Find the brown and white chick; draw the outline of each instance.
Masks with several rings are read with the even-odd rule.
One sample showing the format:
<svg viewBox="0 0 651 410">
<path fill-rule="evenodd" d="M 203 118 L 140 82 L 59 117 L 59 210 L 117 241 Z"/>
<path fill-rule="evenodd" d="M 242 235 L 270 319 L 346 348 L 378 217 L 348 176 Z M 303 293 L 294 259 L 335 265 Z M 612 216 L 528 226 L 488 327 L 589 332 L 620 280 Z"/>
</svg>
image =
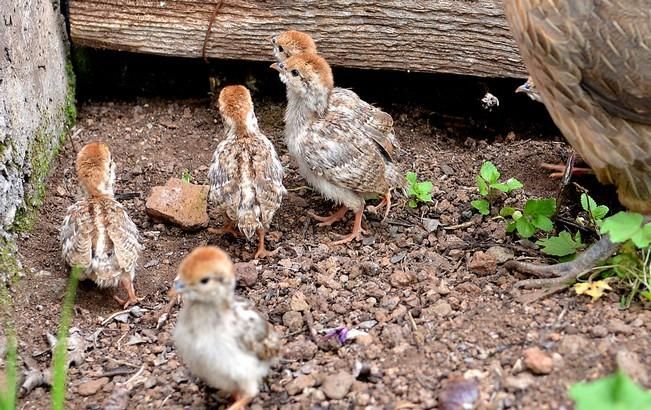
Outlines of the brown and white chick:
<svg viewBox="0 0 651 410">
<path fill-rule="evenodd" d="M 527 81 L 523 84 L 516 88 L 515 93 L 523 93 L 528 96 L 531 100 L 542 103 L 542 99 L 531 77 L 528 77 Z"/>
<path fill-rule="evenodd" d="M 76 161 L 76 170 L 79 181 L 84 189 L 86 198 L 69 207 L 61 227 L 60 238 L 63 260 L 72 268 L 81 268 L 81 280 L 90 279 L 102 288 L 122 286 L 126 290 L 128 297 L 125 301 L 114 294 L 114 298 L 125 307 L 138 302 L 133 284 L 137 262 L 142 246 L 139 241 L 139 232 L 122 205 L 113 198 L 113 185 L 115 177 L 115 164 L 112 159 L 108 146 L 98 141 L 86 145 L 79 151 Z"/>
<path fill-rule="evenodd" d="M 235 280 L 233 263 L 225 252 L 215 247 L 199 247 L 194 250 L 181 262 L 178 275 L 174 282 L 174 290 L 183 296 L 183 306 L 178 316 L 174 334 L 174 342 L 180 357 L 193 374 L 212 387 L 232 395 L 235 401 L 228 409 L 243 409 L 257 395 L 263 378 L 268 374 L 271 362 L 277 356 L 279 349 L 279 339 L 269 323 L 265 320 L 252 308 L 247 300 L 234 296 Z"/>
<path fill-rule="evenodd" d="M 241 231 L 249 240 L 256 232 L 258 236 L 258 248 L 255 254 L 255 258 L 273 255 L 276 251 L 270 252 L 266 250 L 264 241 L 265 233 L 269 228 L 273 217 L 280 205 L 286 190 L 283 185 L 283 167 L 270 140 L 260 131 L 249 91 L 243 85 L 226 86 L 220 93 L 218 103 L 225 129 L 225 137 L 216 148 L 208 175 L 211 187 L 209 198 L 211 202 L 217 205 L 227 220 L 226 226 L 221 230 L 237 234 Z"/>
<path fill-rule="evenodd" d="M 360 127 L 369 128 L 365 134 L 371 138 L 393 159 L 400 147 L 393 128 L 393 119 L 389 114 L 364 101 L 352 90 L 339 87 L 334 87 L 330 93 L 333 109 L 339 109 L 345 112 L 354 113 L 354 119 L 360 123 Z M 271 38 L 274 56 L 278 62 L 283 62 L 289 57 L 303 53 L 310 53 L 317 54 L 316 45 L 310 35 L 299 31 L 290 30 L 281 33 Z"/>
<path fill-rule="evenodd" d="M 404 188 L 406 182 L 400 171 L 392 161 L 391 157 L 369 134 L 375 131 L 368 127 L 364 127 L 360 118 L 355 112 L 331 99 L 333 84 L 332 72 L 327 62 L 317 54 L 303 53 L 289 58 L 284 62 L 275 63 L 271 67 L 279 71 L 280 77 L 286 86 L 288 103 L 285 115 L 285 137 L 289 153 L 297 163 L 300 174 L 318 191 L 325 197 L 343 206 L 336 213 L 327 217 L 312 216 L 326 226 L 343 218 L 349 208 L 356 213 L 352 232 L 334 244 L 339 244 L 361 239 L 362 230 L 361 223 L 366 198 L 380 195 L 385 197 L 387 208 L 390 208 L 392 188 Z"/>
</svg>

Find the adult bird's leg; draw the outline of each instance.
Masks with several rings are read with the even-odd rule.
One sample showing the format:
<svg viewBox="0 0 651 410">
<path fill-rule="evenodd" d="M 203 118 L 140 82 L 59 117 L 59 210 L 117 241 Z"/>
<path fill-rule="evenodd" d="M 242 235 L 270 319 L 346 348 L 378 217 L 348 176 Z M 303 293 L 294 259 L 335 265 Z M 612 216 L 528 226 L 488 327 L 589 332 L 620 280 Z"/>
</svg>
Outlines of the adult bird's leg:
<svg viewBox="0 0 651 410">
<path fill-rule="evenodd" d="M 604 236 L 585 251 L 578 255 L 576 259 L 570 262 L 566 262 L 553 265 L 541 265 L 517 261 L 509 261 L 504 266 L 510 270 L 516 270 L 545 278 L 543 279 L 532 279 L 522 280 L 514 284 L 515 288 L 528 288 L 526 289 L 548 287 L 572 282 L 576 280 L 577 276 L 587 271 L 596 266 L 597 262 L 604 260 L 611 256 L 615 253 L 619 246 L 611 241 L 608 236 Z"/>
<path fill-rule="evenodd" d="M 236 238 L 240 238 L 244 236 L 239 230 L 236 225 L 234 221 L 229 218 L 225 217 L 225 222 L 223 226 L 219 228 L 208 228 L 208 232 L 218 235 L 223 235 L 228 233 L 232 235 Z"/>
<path fill-rule="evenodd" d="M 316 225 L 319 226 L 328 226 L 342 219 L 345 215 L 348 209 L 347 207 L 342 205 L 336 212 L 328 216 L 320 216 L 315 214 L 311 212 L 308 212 L 308 215 L 314 219 L 321 222 Z"/>
<path fill-rule="evenodd" d="M 593 173 L 592 168 L 580 167 L 575 167 L 574 165 L 577 155 L 573 152 L 568 160 L 565 164 L 556 164 L 542 163 L 541 166 L 544 169 L 555 171 L 549 176 L 552 178 L 562 178 L 566 180 L 572 175 L 584 175 Z"/>
<path fill-rule="evenodd" d="M 386 206 L 383 216 L 383 222 L 387 217 L 391 207 L 391 193 L 389 190 L 383 197 L 381 201 L 375 208 L 377 210 L 383 207 L 384 206 Z"/>
<path fill-rule="evenodd" d="M 133 282 L 130 275 L 126 274 L 123 274 L 120 279 L 120 283 L 122 287 L 126 290 L 128 296 L 127 300 L 122 299 L 116 294 L 112 297 L 122 305 L 125 310 L 128 306 L 137 304 L 139 301 L 135 293 Z"/>
<path fill-rule="evenodd" d="M 339 240 L 332 243 L 333 245 L 337 245 L 347 243 L 353 240 L 361 240 L 362 233 L 368 233 L 362 227 L 363 207 L 360 211 L 355 213 L 355 217 L 352 232 L 348 235 L 344 236 Z"/>
<path fill-rule="evenodd" d="M 257 229 L 258 241 L 258 248 L 254 256 L 254 259 L 264 258 L 266 257 L 273 256 L 277 254 L 280 248 L 270 251 L 266 250 L 264 239 L 266 230 L 262 229 Z"/>
</svg>

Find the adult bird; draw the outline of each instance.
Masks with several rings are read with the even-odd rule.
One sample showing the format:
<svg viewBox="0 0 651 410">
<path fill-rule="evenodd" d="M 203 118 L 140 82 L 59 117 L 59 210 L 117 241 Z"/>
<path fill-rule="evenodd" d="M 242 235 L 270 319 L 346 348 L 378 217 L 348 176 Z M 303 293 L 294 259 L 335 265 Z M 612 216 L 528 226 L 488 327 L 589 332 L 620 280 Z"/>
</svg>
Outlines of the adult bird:
<svg viewBox="0 0 651 410">
<path fill-rule="evenodd" d="M 593 170 L 601 183 L 616 185 L 620 202 L 630 210 L 647 215 L 651 214 L 651 0 L 504 0 L 505 13 L 525 64 L 552 119 L 569 142 Z M 512 261 L 507 267 L 544 276 L 560 276 L 565 280 L 570 279 L 613 254 L 618 248 L 605 236 L 572 262 L 548 266 L 542 266 Z M 558 278 L 548 280 L 525 281 L 521 284 L 530 287 L 541 287 L 558 281 Z"/>
</svg>

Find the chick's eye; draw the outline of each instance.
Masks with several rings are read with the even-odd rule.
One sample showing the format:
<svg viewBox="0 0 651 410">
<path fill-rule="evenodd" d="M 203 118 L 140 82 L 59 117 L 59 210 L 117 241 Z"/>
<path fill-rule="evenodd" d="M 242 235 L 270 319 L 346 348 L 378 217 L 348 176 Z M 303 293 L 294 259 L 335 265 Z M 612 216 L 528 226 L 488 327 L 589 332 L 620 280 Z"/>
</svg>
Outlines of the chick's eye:
<svg viewBox="0 0 651 410">
<path fill-rule="evenodd" d="M 209 282 L 210 278 L 206 277 L 205 277 L 201 279 L 200 282 L 200 283 L 205 285 L 206 284 Z"/>
<path fill-rule="evenodd" d="M 296 69 L 292 69 L 291 72 L 292 75 L 296 77 L 297 76 L 299 76 L 299 71 Z"/>
<path fill-rule="evenodd" d="M 279 52 L 284 52 L 284 48 L 280 45 L 278 45 L 278 48 Z"/>
</svg>

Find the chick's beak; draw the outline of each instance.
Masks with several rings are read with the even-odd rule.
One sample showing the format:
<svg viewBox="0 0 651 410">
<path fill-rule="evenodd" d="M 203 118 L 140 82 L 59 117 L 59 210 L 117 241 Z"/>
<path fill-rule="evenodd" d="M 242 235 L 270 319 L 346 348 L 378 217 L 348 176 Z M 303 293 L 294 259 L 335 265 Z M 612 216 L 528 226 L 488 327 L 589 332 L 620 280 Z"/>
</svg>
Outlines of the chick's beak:
<svg viewBox="0 0 651 410">
<path fill-rule="evenodd" d="M 516 88 L 515 93 L 523 93 L 527 91 L 527 87 L 526 84 L 523 84 Z"/>
<path fill-rule="evenodd" d="M 168 293 L 168 296 L 172 297 L 185 292 L 186 288 L 187 290 L 185 283 L 178 279 L 174 279 L 173 286 Z"/>
<path fill-rule="evenodd" d="M 283 64 L 278 62 L 271 64 L 270 67 L 271 68 L 279 72 L 282 72 L 283 68 Z"/>
</svg>

